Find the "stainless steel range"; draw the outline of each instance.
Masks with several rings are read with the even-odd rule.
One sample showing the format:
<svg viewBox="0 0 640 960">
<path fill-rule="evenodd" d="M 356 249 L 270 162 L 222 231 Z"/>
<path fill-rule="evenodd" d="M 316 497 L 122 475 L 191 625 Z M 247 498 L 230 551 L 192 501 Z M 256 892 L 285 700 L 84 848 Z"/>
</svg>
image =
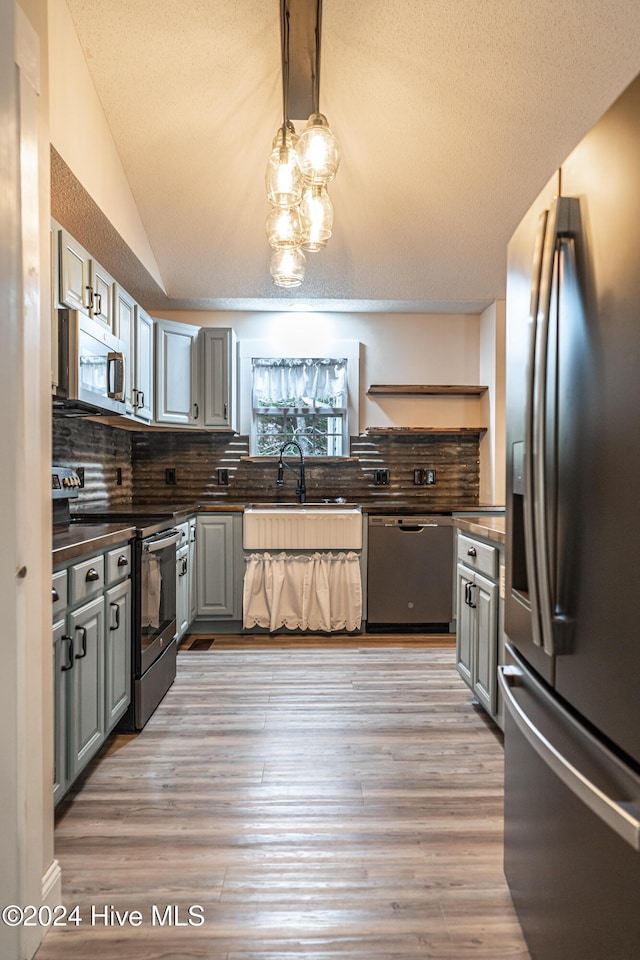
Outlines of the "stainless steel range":
<svg viewBox="0 0 640 960">
<path fill-rule="evenodd" d="M 137 530 L 133 541 L 132 600 L 132 691 L 130 707 L 118 725 L 118 730 L 133 731 L 142 729 L 172 684 L 176 674 L 176 546 L 180 533 L 173 525 L 173 512 L 123 505 L 115 507 L 101 506 L 76 507 L 70 512 L 69 501 L 78 497 L 79 480 L 75 472 L 66 468 L 54 466 L 52 476 L 54 526 L 60 529 L 70 524 L 123 522 Z"/>
</svg>

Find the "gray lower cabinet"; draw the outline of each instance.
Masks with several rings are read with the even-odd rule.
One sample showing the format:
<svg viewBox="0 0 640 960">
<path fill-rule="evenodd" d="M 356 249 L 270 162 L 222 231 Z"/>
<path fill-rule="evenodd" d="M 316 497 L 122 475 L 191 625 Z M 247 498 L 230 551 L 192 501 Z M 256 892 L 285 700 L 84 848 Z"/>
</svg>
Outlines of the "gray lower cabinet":
<svg viewBox="0 0 640 960">
<path fill-rule="evenodd" d="M 242 514 L 212 514 L 198 517 L 196 532 L 197 554 L 197 610 L 199 619 L 213 619 L 236 620 L 241 617 L 242 555 Z"/>
<path fill-rule="evenodd" d="M 189 623 L 193 622 L 198 613 L 197 604 L 197 586 L 196 545 L 196 517 L 191 517 L 188 523 L 189 538 L 188 541 L 188 574 L 189 600 Z"/>
<path fill-rule="evenodd" d="M 460 675 L 484 708 L 493 718 L 497 720 L 497 675 L 498 653 L 499 593 L 497 581 L 499 548 L 458 534 L 457 592 L 456 666 Z"/>
<path fill-rule="evenodd" d="M 65 793 L 68 782 L 66 753 L 67 735 L 67 724 L 66 717 L 67 709 L 66 682 L 65 673 L 73 666 L 73 651 L 71 645 L 71 638 L 66 632 L 66 620 L 55 621 L 52 628 L 53 636 L 54 715 L 54 803 L 58 802 Z"/>
<path fill-rule="evenodd" d="M 68 619 L 69 633 L 73 641 L 73 667 L 67 672 L 71 682 L 67 690 L 68 700 L 68 759 L 69 781 L 73 780 L 98 750 L 105 738 L 105 711 L 104 702 L 105 684 L 104 597 L 100 596 L 69 614 Z"/>
<path fill-rule="evenodd" d="M 176 553 L 176 638 L 178 642 L 183 638 L 189 626 L 190 603 L 189 594 L 189 573 L 188 569 L 189 563 L 189 546 L 186 542 Z"/>
<path fill-rule="evenodd" d="M 54 755 L 54 803 L 58 803 L 76 778 L 95 754 L 128 707 L 131 695 L 131 548 L 127 542 L 104 553 L 73 562 L 53 573 L 53 599 Z"/>
<path fill-rule="evenodd" d="M 131 686 L 131 631 L 132 627 L 131 602 L 131 581 L 128 579 L 110 589 L 105 593 L 106 616 L 105 643 L 105 660 L 106 674 L 105 692 L 106 698 L 105 705 L 106 727 L 111 730 L 124 714 L 130 702 Z"/>
</svg>

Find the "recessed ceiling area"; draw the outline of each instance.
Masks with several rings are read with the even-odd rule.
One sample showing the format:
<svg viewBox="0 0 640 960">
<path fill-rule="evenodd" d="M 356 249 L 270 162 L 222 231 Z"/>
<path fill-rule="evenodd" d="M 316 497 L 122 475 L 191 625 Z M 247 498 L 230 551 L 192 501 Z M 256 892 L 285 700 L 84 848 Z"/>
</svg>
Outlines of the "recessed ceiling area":
<svg viewBox="0 0 640 960">
<path fill-rule="evenodd" d="M 147 308 L 281 309 L 305 303 L 321 309 L 477 311 L 505 294 L 506 244 L 519 220 L 555 168 L 640 69 L 640 4 L 631 0 L 323 0 L 320 104 L 342 146 L 342 163 L 330 191 L 335 213 L 333 237 L 324 251 L 308 255 L 304 285 L 286 292 L 271 284 L 265 224 L 268 208 L 263 177 L 273 137 L 282 121 L 279 0 L 66 0 L 84 55 L 166 290 L 149 283 L 142 301 Z"/>
</svg>

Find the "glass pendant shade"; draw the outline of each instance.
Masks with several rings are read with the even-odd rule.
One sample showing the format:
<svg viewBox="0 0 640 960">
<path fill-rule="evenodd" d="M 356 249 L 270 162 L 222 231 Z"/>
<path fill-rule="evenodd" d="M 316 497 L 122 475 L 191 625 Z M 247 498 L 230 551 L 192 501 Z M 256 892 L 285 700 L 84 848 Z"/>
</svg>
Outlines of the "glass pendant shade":
<svg viewBox="0 0 640 960">
<path fill-rule="evenodd" d="M 299 203 L 302 194 L 303 180 L 294 140 L 290 131 L 282 128 L 273 140 L 273 148 L 270 155 L 265 175 L 265 181 L 268 200 L 272 205 L 285 207 Z"/>
<path fill-rule="evenodd" d="M 267 219 L 266 226 L 267 240 L 273 249 L 299 247 L 302 240 L 302 227 L 299 206 L 284 207 L 274 206 Z"/>
<path fill-rule="evenodd" d="M 306 260 L 300 248 L 282 248 L 274 250 L 270 264 L 270 272 L 274 284 L 281 287 L 291 287 L 298 286 L 304 281 Z"/>
<path fill-rule="evenodd" d="M 332 233 L 333 217 L 333 208 L 325 186 L 314 184 L 305 188 L 300 205 L 302 228 L 302 248 L 309 251 L 318 251 L 325 246 Z"/>
<path fill-rule="evenodd" d="M 298 141 L 296 147 L 303 176 L 307 182 L 318 184 L 326 184 L 334 179 L 340 162 L 340 152 L 338 142 L 329 127 L 326 117 L 318 112 L 310 116 L 305 129 Z"/>
</svg>

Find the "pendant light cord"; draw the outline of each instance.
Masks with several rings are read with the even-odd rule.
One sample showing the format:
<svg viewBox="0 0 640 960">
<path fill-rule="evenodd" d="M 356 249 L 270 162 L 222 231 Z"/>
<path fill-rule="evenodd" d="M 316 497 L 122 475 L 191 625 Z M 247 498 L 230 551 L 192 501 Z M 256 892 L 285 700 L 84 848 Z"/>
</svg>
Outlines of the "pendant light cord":
<svg viewBox="0 0 640 960">
<path fill-rule="evenodd" d="M 284 146 L 286 135 L 286 131 L 289 125 L 289 36 L 290 14 L 288 6 L 289 0 L 281 0 L 280 4 L 281 18 L 281 56 L 282 78 L 283 119 L 282 134 L 282 142 Z"/>
<path fill-rule="evenodd" d="M 315 58 L 313 78 L 312 103 L 314 113 L 319 113 L 320 64 L 321 38 L 322 0 L 317 0 L 316 5 L 315 47 Z"/>
</svg>

